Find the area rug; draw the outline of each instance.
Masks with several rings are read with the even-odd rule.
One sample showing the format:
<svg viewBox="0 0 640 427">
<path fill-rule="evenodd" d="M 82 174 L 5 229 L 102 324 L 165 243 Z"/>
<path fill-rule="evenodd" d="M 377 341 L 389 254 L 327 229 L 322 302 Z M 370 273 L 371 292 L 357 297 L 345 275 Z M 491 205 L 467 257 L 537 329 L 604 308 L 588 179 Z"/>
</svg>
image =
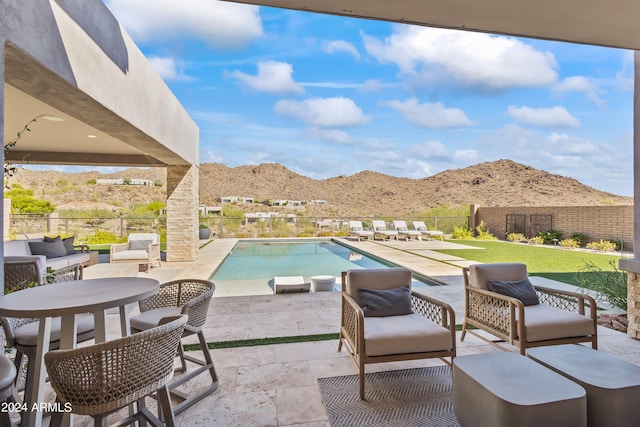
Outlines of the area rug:
<svg viewBox="0 0 640 427">
<path fill-rule="evenodd" d="M 445 365 L 440 366 L 370 373 L 366 373 L 365 388 L 366 400 L 360 400 L 358 375 L 318 378 L 323 400 L 332 427 L 372 426 L 397 427 L 417 426 L 424 427 L 455 427 L 459 426 L 453 411 L 451 392 L 451 367 Z"/>
</svg>

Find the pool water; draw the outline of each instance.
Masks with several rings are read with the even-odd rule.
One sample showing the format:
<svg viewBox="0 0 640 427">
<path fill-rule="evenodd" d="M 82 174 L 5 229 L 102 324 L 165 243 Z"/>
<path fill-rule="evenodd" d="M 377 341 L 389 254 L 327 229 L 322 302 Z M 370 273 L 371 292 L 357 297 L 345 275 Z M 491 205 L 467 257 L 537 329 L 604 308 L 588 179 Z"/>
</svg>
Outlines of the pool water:
<svg viewBox="0 0 640 427">
<path fill-rule="evenodd" d="M 272 281 L 275 276 L 303 276 L 308 283 L 311 276 L 320 275 L 331 275 L 336 276 L 336 281 L 339 285 L 342 271 L 354 269 L 387 268 L 393 265 L 359 252 L 333 241 L 327 240 L 302 242 L 246 241 L 238 242 L 231 253 L 213 275 L 212 279 L 216 284 L 218 294 L 226 288 L 228 294 L 253 294 L 272 293 Z M 412 286 L 426 286 L 426 283 L 415 280 Z M 244 287 L 247 292 L 238 289 L 231 291 L 230 287 Z"/>
</svg>

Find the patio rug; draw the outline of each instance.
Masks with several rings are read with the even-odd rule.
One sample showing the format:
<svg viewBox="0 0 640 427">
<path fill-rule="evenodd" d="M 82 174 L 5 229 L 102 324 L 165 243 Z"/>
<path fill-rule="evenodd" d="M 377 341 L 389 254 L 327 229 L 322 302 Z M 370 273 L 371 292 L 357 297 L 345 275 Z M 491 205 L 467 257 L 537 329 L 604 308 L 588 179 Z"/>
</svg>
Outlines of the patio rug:
<svg viewBox="0 0 640 427">
<path fill-rule="evenodd" d="M 332 427 L 371 426 L 379 426 L 390 427 L 394 426 L 449 427 L 459 426 L 453 411 L 451 392 L 451 369 L 448 365 L 371 373 L 366 373 L 365 388 L 366 400 L 360 400 L 358 375 L 322 378 L 318 379 L 323 401 Z"/>
</svg>

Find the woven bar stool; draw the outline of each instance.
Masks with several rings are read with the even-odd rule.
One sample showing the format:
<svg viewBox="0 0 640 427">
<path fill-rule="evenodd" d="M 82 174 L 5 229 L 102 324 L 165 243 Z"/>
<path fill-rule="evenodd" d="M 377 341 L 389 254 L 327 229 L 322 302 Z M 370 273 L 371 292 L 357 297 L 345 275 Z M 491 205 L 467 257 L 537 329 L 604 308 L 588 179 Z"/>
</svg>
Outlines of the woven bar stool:
<svg viewBox="0 0 640 427">
<path fill-rule="evenodd" d="M 0 355 L 0 402 L 15 402 L 14 381 L 16 374 L 16 369 L 12 361 L 7 357 L 3 355 Z M 0 425 L 5 426 L 13 426 L 9 415 L 9 411 L 0 411 Z"/>
<path fill-rule="evenodd" d="M 136 316 L 131 317 L 130 322 L 132 331 L 143 331 L 156 326 L 162 317 L 184 314 L 188 315 L 189 319 L 183 333 L 183 337 L 197 334 L 204 360 L 193 357 L 184 353 L 182 345 L 178 345 L 178 354 L 181 360 L 181 368 L 177 372 L 185 373 L 174 378 L 169 387 L 172 396 L 181 402 L 174 406 L 174 412 L 178 414 L 213 392 L 218 389 L 218 379 L 212 359 L 203 333 L 203 329 L 207 316 L 209 304 L 215 289 L 214 283 L 208 280 L 184 279 L 161 284 L 159 292 L 152 296 L 139 302 L 140 314 Z M 212 383 L 188 395 L 178 388 L 208 370 Z M 188 373 L 186 361 L 199 365 L 200 366 Z"/>
</svg>

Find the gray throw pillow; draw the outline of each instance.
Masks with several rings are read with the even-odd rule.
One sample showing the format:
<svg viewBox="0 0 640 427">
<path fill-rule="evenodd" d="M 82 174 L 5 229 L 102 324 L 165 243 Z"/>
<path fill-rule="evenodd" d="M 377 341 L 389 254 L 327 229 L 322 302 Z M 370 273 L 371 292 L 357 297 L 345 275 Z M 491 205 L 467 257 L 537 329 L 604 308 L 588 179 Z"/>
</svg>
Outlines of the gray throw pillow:
<svg viewBox="0 0 640 427">
<path fill-rule="evenodd" d="M 53 258 L 66 256 L 67 252 L 61 240 L 59 238 L 46 242 L 45 241 L 39 242 L 29 242 L 29 245 L 32 255 L 43 255 L 47 258 Z"/>
<path fill-rule="evenodd" d="M 383 290 L 358 289 L 360 303 L 366 317 L 381 317 L 412 314 L 411 299 L 411 285 L 405 285 L 400 287 Z"/>
<path fill-rule="evenodd" d="M 61 240 L 67 252 L 67 255 L 71 255 L 75 254 L 74 245 L 74 236 L 73 236 L 65 238 Z"/>
<path fill-rule="evenodd" d="M 536 305 L 539 304 L 539 299 L 535 290 L 528 278 L 526 278 L 519 281 L 488 281 L 487 283 L 489 290 L 506 296 L 517 298 L 522 302 L 524 306 Z"/>
<path fill-rule="evenodd" d="M 128 250 L 148 250 L 148 246 L 154 241 L 152 240 L 133 240 L 129 242 Z"/>
</svg>

